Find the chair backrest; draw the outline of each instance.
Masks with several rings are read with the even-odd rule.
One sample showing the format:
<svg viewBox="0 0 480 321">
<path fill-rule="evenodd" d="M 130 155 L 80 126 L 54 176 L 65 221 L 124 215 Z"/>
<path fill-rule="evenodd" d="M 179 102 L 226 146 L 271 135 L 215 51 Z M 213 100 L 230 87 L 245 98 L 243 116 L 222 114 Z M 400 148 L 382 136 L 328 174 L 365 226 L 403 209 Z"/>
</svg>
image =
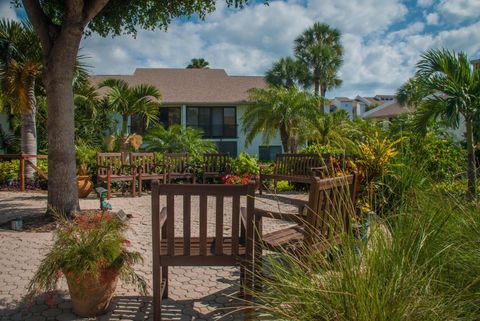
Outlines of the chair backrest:
<svg viewBox="0 0 480 321">
<path fill-rule="evenodd" d="M 155 180 L 152 187 L 152 224 L 154 241 L 161 242 L 166 242 L 167 256 L 194 256 L 194 252 L 199 256 L 210 255 L 213 248 L 213 256 L 234 257 L 239 256 L 239 244 L 246 244 L 248 249 L 253 250 L 254 224 L 253 220 L 254 200 L 254 182 L 247 185 L 159 184 Z M 182 232 L 183 248 L 180 252 L 175 253 L 175 245 L 176 215 L 180 215 L 183 222 Z M 246 208 L 247 216 L 246 229 L 242 227 L 240 215 L 241 197 L 246 197 Z M 166 219 L 162 229 L 160 239 L 158 226 L 161 209 L 166 212 Z M 200 239 L 195 250 L 191 248 L 191 241 L 193 237 Z M 192 232 L 192 221 L 198 221 L 198 230 Z M 231 211 L 231 220 L 227 225 L 224 219 L 224 214 L 229 215 Z M 210 226 L 214 239 L 207 234 Z M 160 196 L 165 196 L 165 204 L 162 204 Z M 214 206 L 208 206 L 209 201 L 214 202 Z M 228 232 L 229 236 L 224 236 L 224 232 Z M 228 238 L 228 245 L 223 243 Z M 196 206 L 191 206 L 194 201 Z M 180 207 L 176 207 L 180 201 Z"/>
<path fill-rule="evenodd" d="M 355 205 L 357 197 L 358 185 L 358 176 L 355 172 L 350 175 L 323 179 L 314 176 L 310 189 L 308 205 L 306 208 L 307 216 L 305 224 L 306 242 L 316 243 L 319 240 L 331 239 L 350 229 L 350 221 L 352 216 L 355 215 Z"/>
<path fill-rule="evenodd" d="M 229 153 L 217 153 L 215 154 L 204 154 L 204 171 L 207 172 L 225 172 L 231 160 Z"/>
<path fill-rule="evenodd" d="M 189 154 L 187 153 L 165 153 L 163 158 L 164 168 L 168 167 L 169 172 L 172 173 L 183 173 L 187 171 L 188 167 Z"/>
<path fill-rule="evenodd" d="M 279 175 L 302 176 L 312 176 L 311 168 L 320 166 L 324 165 L 321 158 L 318 154 L 277 154 L 275 164 L 274 174 Z"/>
<path fill-rule="evenodd" d="M 153 173 L 156 165 L 156 160 L 155 153 L 151 152 L 131 152 L 130 155 L 130 163 L 131 165 L 141 169 L 141 172 L 150 174 Z"/>
<path fill-rule="evenodd" d="M 107 175 L 107 168 L 101 166 L 110 166 L 112 170 L 112 174 L 119 175 L 123 174 L 124 170 L 122 166 L 125 162 L 124 154 L 120 152 L 109 152 L 107 153 L 97 153 L 97 157 L 98 173 L 100 175 Z"/>
</svg>

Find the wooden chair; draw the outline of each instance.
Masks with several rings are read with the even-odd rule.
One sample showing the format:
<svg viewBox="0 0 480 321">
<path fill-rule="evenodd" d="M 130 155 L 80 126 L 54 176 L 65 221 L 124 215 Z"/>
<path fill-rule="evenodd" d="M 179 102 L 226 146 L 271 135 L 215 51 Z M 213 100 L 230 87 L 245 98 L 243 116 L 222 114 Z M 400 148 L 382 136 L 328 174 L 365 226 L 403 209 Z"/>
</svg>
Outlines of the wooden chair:
<svg viewBox="0 0 480 321">
<path fill-rule="evenodd" d="M 298 201 L 299 210 L 298 214 L 291 214 L 255 209 L 255 216 L 258 221 L 257 226 L 260 234 L 262 230 L 260 217 L 268 217 L 295 222 L 297 225 L 272 232 L 262 236 L 262 246 L 267 249 L 275 251 L 284 250 L 300 251 L 308 250 L 323 251 L 340 242 L 343 234 L 350 230 L 350 219 L 355 213 L 355 207 L 359 186 L 358 174 L 354 173 L 348 176 L 323 179 L 313 176 L 309 194 L 309 200 L 305 202 Z"/>
<path fill-rule="evenodd" d="M 125 158 L 125 154 L 118 152 L 112 152 L 110 153 L 97 153 L 97 181 L 100 182 L 105 181 L 107 184 L 107 199 L 111 199 L 111 182 L 126 181 L 131 183 L 131 188 L 132 196 L 135 195 L 135 182 L 137 174 L 135 166 L 130 165 Z"/>
<path fill-rule="evenodd" d="M 259 191 L 262 195 L 263 181 L 269 179 L 273 179 L 276 191 L 276 184 L 277 180 L 286 180 L 290 182 L 309 183 L 311 182 L 311 177 L 320 171 L 325 170 L 327 167 L 323 158 L 322 158 L 317 154 L 277 154 L 273 170 L 273 174 L 265 174 L 265 166 L 260 166 L 260 187 Z"/>
<path fill-rule="evenodd" d="M 216 154 L 204 154 L 204 159 L 203 184 L 205 184 L 208 178 L 220 178 L 230 173 L 231 171 L 231 159 L 229 153 L 218 153 Z"/>
<path fill-rule="evenodd" d="M 178 178 L 191 180 L 193 184 L 196 182 L 196 174 L 194 169 L 189 162 L 189 153 L 165 153 L 164 156 L 163 163 L 168 183 L 170 184 L 172 179 Z"/>
<path fill-rule="evenodd" d="M 152 235 L 153 257 L 153 297 L 154 321 L 161 321 L 161 300 L 168 297 L 168 272 L 169 266 L 240 266 L 242 289 L 253 287 L 253 274 L 254 246 L 255 242 L 254 237 L 254 183 L 243 185 L 164 184 L 154 181 L 152 191 Z M 228 237 L 224 233 L 224 207 L 226 198 L 231 199 L 231 205 L 227 213 L 231 212 L 232 218 Z M 183 231 L 180 237 L 175 236 L 176 214 L 183 219 Z M 195 236 L 191 227 L 192 217 L 198 215 L 199 225 L 199 236 Z M 208 215 L 213 215 L 215 226 L 215 235 L 210 237 L 207 233 L 207 227 L 212 225 L 208 220 Z M 246 197 L 245 221 L 240 219 L 240 202 L 242 197 Z M 215 209 L 211 211 L 208 207 L 208 198 L 215 200 Z M 192 210 L 192 197 L 200 202 Z M 160 196 L 166 196 L 166 203 L 161 205 Z M 244 293 L 246 300 L 251 301 L 251 297 L 248 292 Z M 181 205 L 177 209 L 175 199 L 176 195 Z"/>
<path fill-rule="evenodd" d="M 162 164 L 158 164 L 156 160 L 155 153 L 151 152 L 131 152 L 130 155 L 130 164 L 136 167 L 137 169 L 139 186 L 138 191 L 139 197 L 142 192 L 142 182 L 146 180 L 158 180 L 166 184 L 166 178 L 167 176 L 165 172 Z"/>
</svg>

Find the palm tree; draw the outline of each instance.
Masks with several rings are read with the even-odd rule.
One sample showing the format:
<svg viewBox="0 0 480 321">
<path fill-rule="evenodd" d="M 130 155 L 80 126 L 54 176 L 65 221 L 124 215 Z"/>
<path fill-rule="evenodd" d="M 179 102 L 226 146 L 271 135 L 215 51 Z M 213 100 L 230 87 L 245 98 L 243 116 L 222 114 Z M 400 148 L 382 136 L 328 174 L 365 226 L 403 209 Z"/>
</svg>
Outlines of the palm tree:
<svg viewBox="0 0 480 321">
<path fill-rule="evenodd" d="M 209 62 L 207 61 L 203 58 L 192 58 L 190 64 L 185 68 L 190 69 L 208 69 L 209 67 Z"/>
<path fill-rule="evenodd" d="M 424 87 L 419 79 L 415 78 L 410 78 L 397 90 L 396 94 L 396 98 L 399 104 L 403 107 L 413 107 L 414 110 L 416 110 L 418 106 L 425 97 L 432 93 L 427 91 Z"/>
<path fill-rule="evenodd" d="M 128 123 L 129 117 L 136 114 L 141 116 L 145 119 L 147 128 L 150 123 L 157 123 L 159 103 L 161 96 L 160 91 L 153 86 L 144 84 L 131 87 L 129 85 L 126 81 L 119 79 L 106 79 L 99 84 L 99 88 L 107 87 L 111 89 L 106 96 L 106 100 L 110 109 L 118 113 L 122 116 L 122 135 L 128 135 Z"/>
<path fill-rule="evenodd" d="M 310 86 L 311 82 L 310 75 L 307 67 L 301 62 L 297 60 L 290 57 L 281 57 L 278 61 L 274 62 L 272 66 L 266 73 L 265 79 L 267 83 L 273 86 L 280 86 L 285 87 L 300 86 L 305 88 Z"/>
<path fill-rule="evenodd" d="M 246 143 L 250 144 L 258 133 L 262 133 L 264 142 L 267 143 L 280 131 L 280 137 L 284 151 L 292 153 L 296 152 L 300 143 L 304 140 L 303 130 L 306 122 L 315 116 L 316 109 L 320 101 L 318 97 L 310 93 L 302 91 L 295 87 L 286 88 L 280 87 L 269 87 L 265 89 L 251 89 L 249 100 L 252 105 L 248 108 L 243 117 L 242 129 L 246 135 Z"/>
<path fill-rule="evenodd" d="M 474 121 L 480 111 L 480 69 L 473 70 L 466 54 L 462 52 L 457 53 L 444 49 L 436 49 L 428 51 L 422 55 L 421 59 L 417 64 L 417 70 L 416 77 L 421 81 L 421 85 L 428 91 L 434 93 L 420 103 L 416 114 L 415 121 L 416 128 L 424 132 L 430 120 L 440 119 L 448 125 L 455 128 L 459 126 L 462 117 L 465 123 L 465 136 L 467 144 L 467 161 L 468 195 L 473 199 L 476 195 L 476 178 L 474 140 Z"/>
<path fill-rule="evenodd" d="M 5 19 L 1 19 L 0 24 L 0 73 L 2 82 L 1 86 L 4 93 L 4 108 L 7 104 L 13 113 L 18 113 L 21 117 L 21 152 L 25 154 L 37 154 L 37 141 L 36 120 L 37 104 L 35 92 L 37 79 L 42 74 L 41 51 L 39 39 L 30 24 L 17 22 Z M 34 170 L 29 166 L 25 166 L 25 174 L 28 179 L 33 178 Z M 36 159 L 34 158 L 29 160 L 36 164 Z"/>
<path fill-rule="evenodd" d="M 320 23 L 315 23 L 312 27 L 307 29 L 295 40 L 295 56 L 306 65 L 312 74 L 315 94 L 324 98 L 327 90 L 340 86 L 342 82 L 338 77 L 338 71 L 343 62 L 343 47 L 340 42 L 341 35 L 340 31 L 336 29 L 332 29 L 329 25 Z M 321 113 L 324 113 L 324 102 L 322 101 L 320 108 Z"/>
</svg>

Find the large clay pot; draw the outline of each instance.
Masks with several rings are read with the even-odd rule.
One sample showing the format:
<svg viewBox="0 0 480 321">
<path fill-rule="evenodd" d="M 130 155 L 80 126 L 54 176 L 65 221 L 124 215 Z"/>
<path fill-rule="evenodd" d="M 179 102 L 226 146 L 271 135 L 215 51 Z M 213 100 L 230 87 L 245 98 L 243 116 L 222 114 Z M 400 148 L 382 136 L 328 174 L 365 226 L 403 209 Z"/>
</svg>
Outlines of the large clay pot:
<svg viewBox="0 0 480 321">
<path fill-rule="evenodd" d="M 80 279 L 76 279 L 73 277 L 69 277 L 67 272 L 66 277 L 73 307 L 73 312 L 77 315 L 83 317 L 94 317 L 106 313 L 108 310 L 110 303 L 115 291 L 118 279 L 118 275 L 106 280 L 102 279 L 101 280 L 91 277 L 84 277 Z"/>
<path fill-rule="evenodd" d="M 79 198 L 85 198 L 89 195 L 93 188 L 93 183 L 89 176 L 77 176 L 77 180 L 78 194 Z"/>
</svg>

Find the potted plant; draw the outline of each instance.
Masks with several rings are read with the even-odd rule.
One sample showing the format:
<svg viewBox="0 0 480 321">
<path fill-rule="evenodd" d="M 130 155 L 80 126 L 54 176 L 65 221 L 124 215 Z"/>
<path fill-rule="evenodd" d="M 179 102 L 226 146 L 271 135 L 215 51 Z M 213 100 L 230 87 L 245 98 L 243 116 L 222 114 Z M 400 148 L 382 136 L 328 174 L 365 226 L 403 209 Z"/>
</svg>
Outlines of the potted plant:
<svg viewBox="0 0 480 321">
<path fill-rule="evenodd" d="M 89 195 L 93 188 L 93 183 L 89 174 L 89 166 L 95 161 L 96 151 L 85 144 L 76 144 L 76 154 L 77 164 L 79 164 L 78 171 L 77 179 L 78 195 L 81 198 L 85 198 Z"/>
<path fill-rule="evenodd" d="M 72 218 L 67 218 L 64 214 L 54 213 L 58 227 L 54 232 L 54 243 L 50 250 L 42 261 L 29 286 L 27 297 L 32 299 L 43 292 L 52 293 L 56 288 L 60 278 L 65 277 L 67 282 L 73 306 L 73 312 L 82 317 L 92 317 L 105 313 L 108 308 L 116 287 L 118 278 L 127 283 L 134 283 L 143 294 L 145 294 L 147 285 L 144 279 L 135 273 L 133 265 L 143 261 L 141 254 L 128 249 L 132 243 L 123 236 L 127 226 L 125 222 L 117 218 L 115 214 L 107 211 L 92 210 L 80 212 Z"/>
</svg>

